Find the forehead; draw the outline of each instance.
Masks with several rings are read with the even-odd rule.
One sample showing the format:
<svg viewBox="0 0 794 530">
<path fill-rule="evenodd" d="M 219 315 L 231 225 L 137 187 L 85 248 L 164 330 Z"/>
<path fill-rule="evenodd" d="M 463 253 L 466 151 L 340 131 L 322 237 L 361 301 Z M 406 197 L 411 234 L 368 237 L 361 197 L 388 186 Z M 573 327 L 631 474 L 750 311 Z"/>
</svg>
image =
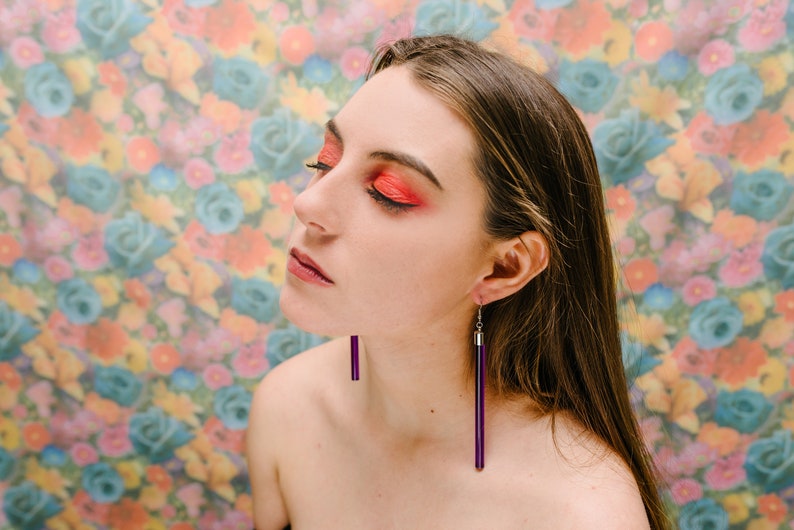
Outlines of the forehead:
<svg viewBox="0 0 794 530">
<path fill-rule="evenodd" d="M 400 151 L 420 159 L 437 174 L 443 175 L 449 170 L 471 173 L 473 167 L 474 137 L 463 119 L 433 94 L 419 85 L 406 67 L 391 67 L 380 72 L 365 83 L 353 96 L 334 119 L 344 144 L 346 154 L 349 149 L 367 151 Z"/>
</svg>

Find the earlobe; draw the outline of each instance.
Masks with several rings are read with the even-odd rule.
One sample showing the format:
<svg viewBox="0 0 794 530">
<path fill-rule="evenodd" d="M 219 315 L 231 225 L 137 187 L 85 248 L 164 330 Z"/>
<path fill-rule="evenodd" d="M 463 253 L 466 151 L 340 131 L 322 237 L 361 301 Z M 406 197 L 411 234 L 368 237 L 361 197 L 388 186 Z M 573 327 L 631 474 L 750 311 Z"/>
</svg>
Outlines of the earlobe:
<svg viewBox="0 0 794 530">
<path fill-rule="evenodd" d="M 539 274 L 548 267 L 549 255 L 548 245 L 544 236 L 537 231 L 528 231 L 515 238 L 497 243 L 491 273 L 482 278 L 473 292 L 476 303 L 483 305 L 506 297 L 518 291 Z"/>
</svg>

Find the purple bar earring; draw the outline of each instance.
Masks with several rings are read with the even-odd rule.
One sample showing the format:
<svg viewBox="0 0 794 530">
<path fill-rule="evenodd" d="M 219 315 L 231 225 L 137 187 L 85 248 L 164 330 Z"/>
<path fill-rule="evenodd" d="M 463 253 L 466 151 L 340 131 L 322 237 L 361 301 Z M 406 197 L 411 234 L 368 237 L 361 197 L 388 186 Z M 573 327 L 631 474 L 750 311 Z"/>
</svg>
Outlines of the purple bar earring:
<svg viewBox="0 0 794 530">
<path fill-rule="evenodd" d="M 359 359 L 358 340 L 358 336 L 354 335 L 350 337 L 351 366 L 351 377 L 353 381 L 359 381 Z"/>
<path fill-rule="evenodd" d="M 484 446 L 485 438 L 484 431 L 485 395 L 485 355 L 484 334 L 482 330 L 483 325 L 481 312 L 482 306 L 478 308 L 478 318 L 474 334 L 475 354 L 475 422 L 475 466 L 478 471 L 484 469 Z"/>
</svg>

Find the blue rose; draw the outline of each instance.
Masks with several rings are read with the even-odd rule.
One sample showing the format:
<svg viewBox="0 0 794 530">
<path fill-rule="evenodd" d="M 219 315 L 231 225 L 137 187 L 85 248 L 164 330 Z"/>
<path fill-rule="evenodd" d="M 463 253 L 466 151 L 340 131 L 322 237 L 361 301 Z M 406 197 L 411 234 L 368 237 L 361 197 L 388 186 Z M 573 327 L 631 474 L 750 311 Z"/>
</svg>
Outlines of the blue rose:
<svg viewBox="0 0 794 530">
<path fill-rule="evenodd" d="M 762 393 L 746 389 L 742 389 L 735 392 L 720 391 L 716 401 L 715 420 L 719 425 L 733 428 L 742 433 L 750 433 L 756 430 L 767 418 L 774 407 Z"/>
<path fill-rule="evenodd" d="M 766 276 L 771 279 L 776 278 L 780 279 L 783 289 L 789 289 L 794 288 L 794 225 L 787 225 L 774 230 L 767 235 L 761 259 Z"/>
<path fill-rule="evenodd" d="M 19 485 L 11 487 L 5 492 L 3 499 L 3 507 L 6 517 L 13 527 L 25 530 L 39 530 L 44 528 L 46 520 L 61 512 L 63 508 L 54 497 L 40 489 L 31 482 L 26 481 Z"/>
<path fill-rule="evenodd" d="M 661 363 L 661 361 L 653 356 L 640 344 L 634 341 L 630 340 L 626 334 L 622 332 L 621 337 L 622 360 L 624 367 L 624 372 L 630 382 L 634 379 L 648 372 Z"/>
<path fill-rule="evenodd" d="M 687 503 L 681 510 L 678 521 L 680 530 L 701 530 L 705 529 L 714 530 L 727 530 L 729 527 L 729 520 L 728 515 L 724 508 L 713 499 L 709 498 L 704 498 Z"/>
<path fill-rule="evenodd" d="M 67 179 L 67 194 L 74 202 L 85 206 L 95 212 L 106 213 L 114 204 L 118 196 L 120 185 L 118 181 L 112 178 L 110 174 L 102 168 L 93 165 L 79 166 L 68 166 L 66 171 Z"/>
<path fill-rule="evenodd" d="M 100 503 L 111 503 L 116 501 L 123 495 L 125 487 L 123 478 L 116 470 L 106 463 L 100 462 L 86 466 L 83 470 L 81 483 L 83 487 L 93 500 Z"/>
<path fill-rule="evenodd" d="M 0 361 L 8 361 L 16 357 L 22 353 L 21 349 L 23 345 L 31 340 L 40 333 L 40 330 L 31 325 L 31 321 L 26 317 L 10 308 L 5 302 L 0 301 Z"/>
<path fill-rule="evenodd" d="M 194 438 L 194 435 L 187 431 L 186 426 L 174 418 L 166 415 L 161 409 L 152 406 L 147 411 L 133 415 L 130 421 L 129 439 L 137 452 L 146 457 L 153 463 L 163 462 L 171 458 L 175 449 L 184 445 Z"/>
<path fill-rule="evenodd" d="M 70 109 L 74 101 L 74 93 L 72 85 L 68 78 L 53 62 L 43 62 L 29 68 L 25 74 L 24 81 L 24 91 L 27 99 L 40 116 L 49 118 L 65 115 Z"/>
<path fill-rule="evenodd" d="M 228 59 L 217 58 L 214 62 L 215 68 L 213 79 L 213 90 L 222 99 L 228 100 L 245 109 L 251 109 L 255 108 L 267 90 L 267 78 L 259 64 L 250 60 L 239 57 L 233 57 Z"/>
<path fill-rule="evenodd" d="M 73 278 L 62 282 L 57 286 L 56 300 L 57 306 L 70 322 L 77 324 L 88 324 L 94 322 L 99 316 L 102 310 L 102 300 L 96 289 L 81 278 Z"/>
<path fill-rule="evenodd" d="M 143 220 L 138 212 L 127 212 L 123 218 L 110 221 L 106 226 L 104 237 L 104 247 L 112 264 L 117 267 L 124 268 L 129 276 L 139 276 L 149 271 L 153 266 L 154 260 L 165 254 L 174 244 L 165 237 L 157 227 Z"/>
<path fill-rule="evenodd" d="M 270 322 L 277 315 L 279 292 L 271 282 L 255 278 L 245 279 L 233 278 L 232 283 L 231 306 L 238 313 L 249 316 L 260 322 Z"/>
<path fill-rule="evenodd" d="M 618 78 L 605 62 L 588 59 L 577 62 L 563 61 L 560 67 L 559 89 L 573 104 L 585 112 L 591 113 L 598 112 L 612 98 L 618 83 Z"/>
<path fill-rule="evenodd" d="M 664 54 L 657 63 L 657 70 L 661 78 L 670 81 L 681 81 L 686 77 L 689 67 L 689 60 L 687 56 L 673 50 Z"/>
<path fill-rule="evenodd" d="M 690 316 L 689 327 L 689 334 L 702 349 L 711 349 L 725 346 L 731 343 L 742 329 L 743 325 L 743 313 L 732 301 L 724 297 L 718 297 L 698 303 Z"/>
<path fill-rule="evenodd" d="M 87 47 L 96 49 L 100 52 L 103 59 L 113 58 L 128 50 L 131 38 L 142 32 L 147 25 L 151 22 L 151 18 L 143 15 L 138 5 L 128 0 L 78 0 L 76 25 Z"/>
<path fill-rule="evenodd" d="M 223 387 L 216 392 L 213 399 L 213 409 L 216 415 L 226 427 L 232 430 L 239 430 L 247 427 L 251 398 L 251 394 L 240 385 L 231 385 L 233 386 Z"/>
<path fill-rule="evenodd" d="M 749 480 L 761 486 L 766 493 L 782 490 L 794 485 L 794 436 L 790 430 L 778 430 L 770 437 L 757 440 L 749 446 L 744 466 Z"/>
<path fill-rule="evenodd" d="M 719 125 L 728 125 L 742 121 L 752 115 L 756 108 L 762 102 L 764 89 L 763 83 L 758 76 L 747 64 L 741 63 L 719 70 L 709 80 L 706 86 L 704 104 L 706 111 L 714 118 L 714 122 Z"/>
<path fill-rule="evenodd" d="M 216 182 L 199 188 L 195 202 L 196 215 L 199 221 L 210 234 L 220 234 L 232 232 L 238 227 L 244 215 L 244 209 L 242 201 L 237 194 L 222 182 Z"/>
<path fill-rule="evenodd" d="M 331 63 L 324 58 L 316 54 L 312 54 L 303 62 L 303 75 L 305 79 L 314 83 L 321 84 L 329 82 L 333 76 L 333 69 Z"/>
<path fill-rule="evenodd" d="M 492 21 L 490 14 L 476 3 L 460 0 L 424 0 L 419 5 L 416 12 L 416 22 L 414 31 L 415 35 L 428 35 L 444 33 L 463 35 L 474 40 L 482 40 L 489 36 L 493 30 L 497 28 L 498 24 Z"/>
<path fill-rule="evenodd" d="M 739 172 L 734 180 L 734 188 L 730 200 L 730 208 L 738 214 L 744 214 L 763 221 L 770 221 L 781 211 L 788 202 L 794 188 L 781 173 L 769 170 L 762 170 L 748 174 Z"/>
<path fill-rule="evenodd" d="M 640 174 L 644 169 L 645 162 L 661 154 L 673 141 L 663 136 L 656 125 L 650 121 L 639 120 L 639 111 L 635 109 L 628 109 L 621 112 L 618 118 L 603 121 L 593 130 L 593 144 L 599 167 L 601 173 L 610 178 L 613 184 L 623 183 Z"/>
<path fill-rule="evenodd" d="M 13 275 L 15 280 L 21 283 L 25 283 L 32 284 L 37 283 L 41 276 L 41 271 L 38 265 L 31 261 L 24 258 L 20 258 L 14 262 L 12 269 Z"/>
<path fill-rule="evenodd" d="M 128 407 L 132 406 L 139 396 L 142 389 L 142 383 L 133 373 L 128 370 L 118 366 L 110 366 L 108 367 L 98 366 L 95 371 L 94 379 L 95 377 L 94 385 L 97 392 L 100 396 L 111 400 L 124 407 Z"/>
<path fill-rule="evenodd" d="M 270 367 L 274 367 L 287 359 L 295 355 L 320 344 L 323 341 L 319 337 L 305 332 L 290 324 L 286 328 L 273 330 L 269 335 L 267 341 L 267 350 L 266 355 L 268 359 Z"/>
<path fill-rule="evenodd" d="M 157 164 L 149 171 L 149 183 L 156 189 L 164 191 L 173 191 L 178 186 L 179 182 L 175 171 L 162 164 Z"/>
<path fill-rule="evenodd" d="M 250 148 L 258 167 L 271 172 L 276 179 L 282 180 L 299 173 L 303 168 L 304 161 L 318 151 L 322 144 L 320 135 L 307 123 L 292 117 L 289 110 L 285 108 L 279 108 L 271 115 L 255 120 L 252 126 L 251 131 Z"/>
<path fill-rule="evenodd" d="M 15 463 L 16 459 L 5 449 L 0 446 L 0 481 L 5 481 L 11 476 L 15 469 Z"/>
</svg>

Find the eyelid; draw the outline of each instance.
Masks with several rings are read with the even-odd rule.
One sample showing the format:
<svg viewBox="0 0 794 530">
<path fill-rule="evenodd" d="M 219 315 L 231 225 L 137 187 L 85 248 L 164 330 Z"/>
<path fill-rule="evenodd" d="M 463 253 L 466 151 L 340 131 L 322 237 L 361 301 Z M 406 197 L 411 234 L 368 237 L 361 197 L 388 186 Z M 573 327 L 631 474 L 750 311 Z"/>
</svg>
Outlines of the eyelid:
<svg viewBox="0 0 794 530">
<path fill-rule="evenodd" d="M 420 205 L 424 202 L 419 195 L 414 192 L 402 179 L 394 175 L 387 173 L 381 173 L 373 179 L 372 185 L 378 192 L 396 203 L 412 206 L 416 206 Z"/>
</svg>

